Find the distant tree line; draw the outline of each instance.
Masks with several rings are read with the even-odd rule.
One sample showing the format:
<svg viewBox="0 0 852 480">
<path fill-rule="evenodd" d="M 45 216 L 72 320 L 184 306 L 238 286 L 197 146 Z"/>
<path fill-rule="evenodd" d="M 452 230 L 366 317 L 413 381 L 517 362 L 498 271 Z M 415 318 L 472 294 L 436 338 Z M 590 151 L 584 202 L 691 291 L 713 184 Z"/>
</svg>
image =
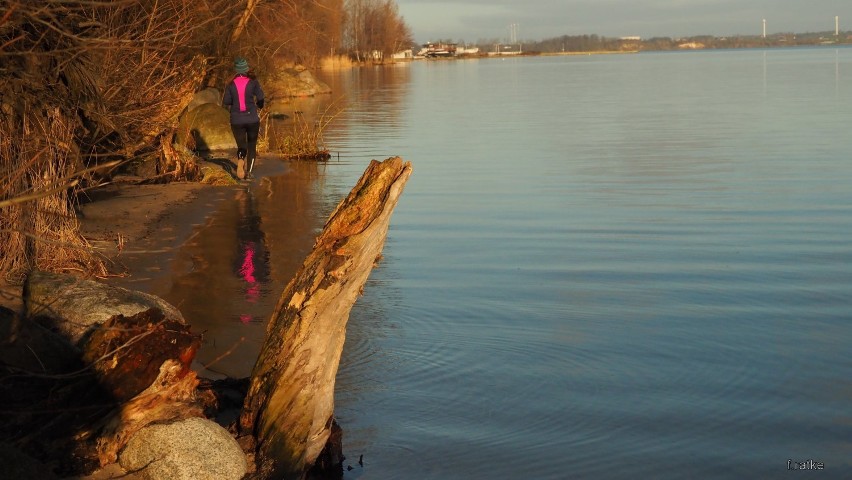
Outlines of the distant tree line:
<svg viewBox="0 0 852 480">
<path fill-rule="evenodd" d="M 758 35 L 745 36 L 741 35 L 717 37 L 709 35 L 695 36 L 683 38 L 657 37 L 641 41 L 641 50 L 651 51 L 656 50 L 677 50 L 685 47 L 715 49 L 757 48 L 795 46 L 811 46 L 833 44 L 845 44 L 852 43 L 852 32 L 841 32 L 837 35 L 832 32 L 798 33 L 778 33 L 766 36 Z"/>
<path fill-rule="evenodd" d="M 613 38 L 594 35 L 565 35 L 537 41 L 528 41 L 523 43 L 523 51 L 530 53 L 610 52 L 676 50 L 687 48 L 724 49 L 733 48 L 752 48 L 837 44 L 852 44 L 852 32 L 841 32 L 837 35 L 832 32 L 798 33 L 778 33 L 763 37 L 762 35 L 746 36 L 741 35 L 720 37 L 708 35 L 675 38 L 669 37 L 657 37 L 646 39 L 630 38 Z M 478 40 L 477 45 L 487 52 L 502 42 L 493 38 L 492 40 Z"/>
<path fill-rule="evenodd" d="M 409 48 L 414 42 L 411 30 L 399 13 L 397 3 L 393 0 L 346 0 L 346 13 L 347 19 L 344 39 L 347 47 L 356 60 L 361 61 L 369 59 L 374 60 L 380 60 L 393 54 Z"/>
<path fill-rule="evenodd" d="M 247 0 L 258 4 L 252 17 L 254 22 L 243 37 L 243 43 L 254 49 L 269 50 L 271 45 L 276 55 L 288 57 L 304 65 L 315 66 L 321 58 L 331 55 L 349 55 L 357 61 L 371 60 L 376 61 L 409 47 L 414 42 L 411 30 L 400 14 L 395 0 Z"/>
<path fill-rule="evenodd" d="M 564 52 L 588 52 L 611 51 L 636 50 L 636 42 L 624 41 L 614 38 L 609 38 L 596 35 L 578 35 L 574 36 L 564 35 L 562 36 L 524 44 L 524 50 L 531 52 L 551 53 Z"/>
</svg>

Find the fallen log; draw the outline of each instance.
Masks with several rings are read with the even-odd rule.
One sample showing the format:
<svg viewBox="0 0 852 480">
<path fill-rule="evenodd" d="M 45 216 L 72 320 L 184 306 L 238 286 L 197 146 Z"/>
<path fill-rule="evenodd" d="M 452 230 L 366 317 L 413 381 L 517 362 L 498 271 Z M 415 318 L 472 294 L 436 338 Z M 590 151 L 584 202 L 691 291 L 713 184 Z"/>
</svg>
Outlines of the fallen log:
<svg viewBox="0 0 852 480">
<path fill-rule="evenodd" d="M 43 371 L 33 371 L 24 361 L 0 363 L 0 405 L 0 438 L 55 466 L 62 475 L 84 473 L 116 461 L 118 453 L 137 432 L 151 424 L 177 421 L 203 416 L 204 412 L 196 394 L 198 380 L 190 365 L 200 344 L 200 337 L 191 333 L 189 326 L 168 318 L 157 306 L 131 316 L 116 315 L 89 331 L 78 349 L 29 318 L 20 319 L 16 337 L 3 346 L 5 354 L 28 350 Z M 11 331 L 8 318 L 4 323 L 4 331 Z"/>
<path fill-rule="evenodd" d="M 161 310 L 153 308 L 129 317 L 118 315 L 113 317 L 93 331 L 84 344 L 82 350 L 82 358 L 85 364 L 90 365 L 102 387 L 118 402 L 125 403 L 153 384 L 160 374 L 161 366 L 168 360 L 174 360 L 187 372 L 191 369 L 190 364 L 202 342 L 200 336 L 192 334 L 189 326 L 166 318 Z"/>
<path fill-rule="evenodd" d="M 333 420 L 334 385 L 345 336 L 345 327 L 352 307 L 382 251 L 392 213 L 412 170 L 411 164 L 396 156 L 381 162 L 373 161 L 348 196 L 335 209 L 301 268 L 284 290 L 269 322 L 265 342 L 254 368 L 240 421 L 242 432 L 256 436 L 258 472 L 265 478 L 300 479 L 314 463 L 328 440 Z"/>
</svg>

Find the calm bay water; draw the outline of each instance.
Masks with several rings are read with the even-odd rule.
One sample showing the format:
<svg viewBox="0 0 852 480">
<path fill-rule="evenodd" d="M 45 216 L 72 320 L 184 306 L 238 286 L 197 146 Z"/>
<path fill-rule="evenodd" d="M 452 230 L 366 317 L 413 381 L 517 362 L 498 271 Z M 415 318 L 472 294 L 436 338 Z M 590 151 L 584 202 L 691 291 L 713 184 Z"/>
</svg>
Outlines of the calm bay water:
<svg viewBox="0 0 852 480">
<path fill-rule="evenodd" d="M 788 459 L 824 462 L 828 478 L 852 478 L 852 167 L 852 48 L 678 53 L 417 63 L 401 67 L 349 71 L 329 80 L 350 99 L 326 141 L 347 160 L 350 185 L 366 159 L 400 154 L 416 168 L 393 219 L 383 264 L 374 273 L 352 316 L 338 386 L 337 409 L 350 459 L 364 453 L 365 466 L 346 472 L 347 478 L 524 478 L 778 478 L 787 474 Z"/>
<path fill-rule="evenodd" d="M 820 48 L 418 62 L 393 67 L 356 69 L 328 76 L 337 115 L 325 136 L 330 149 L 341 156 L 324 165 L 263 161 L 257 168 L 263 178 L 244 191 L 218 193 L 217 212 L 181 250 L 159 294 L 181 307 L 195 327 L 208 331 L 200 360 L 223 374 L 248 375 L 273 305 L 332 208 L 351 188 L 370 160 L 399 155 L 413 162 L 414 172 L 394 215 L 382 261 L 353 310 L 337 387 L 337 416 L 343 428 L 348 479 L 783 478 L 790 460 L 824 462 L 821 478 L 852 478 L 852 123 L 852 48 Z M 298 109 L 325 112 L 326 106 L 307 101 Z"/>
</svg>

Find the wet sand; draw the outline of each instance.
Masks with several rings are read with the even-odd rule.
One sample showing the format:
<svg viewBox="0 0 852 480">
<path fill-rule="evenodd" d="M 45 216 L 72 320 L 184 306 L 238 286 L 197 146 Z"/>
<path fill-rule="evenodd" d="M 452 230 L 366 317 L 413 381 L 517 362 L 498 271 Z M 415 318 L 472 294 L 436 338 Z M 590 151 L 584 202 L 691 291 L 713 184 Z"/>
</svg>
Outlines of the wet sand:
<svg viewBox="0 0 852 480">
<path fill-rule="evenodd" d="M 140 240 L 157 231 L 166 223 L 180 221 L 181 215 L 196 198 L 201 190 L 215 188 L 197 183 L 180 182 L 158 185 L 109 185 L 89 192 L 90 201 L 78 207 L 82 234 L 91 241 L 102 242 L 116 242 L 118 234 L 123 238 L 126 247 L 131 247 Z"/>
<path fill-rule="evenodd" d="M 94 248 L 113 261 L 113 273 L 117 275 L 129 275 L 146 267 L 126 262 L 121 253 L 136 248 L 151 236 L 164 236 L 177 246 L 191 235 L 191 227 L 212 210 L 213 206 L 209 201 L 199 202 L 200 198 L 210 197 L 212 192 L 223 187 L 212 187 L 198 183 L 176 182 L 175 183 L 151 185 L 111 184 L 88 192 L 88 199 L 77 208 L 81 232 Z M 0 285 L 0 305 L 19 312 L 22 307 L 22 286 L 11 285 L 3 281 Z M 190 228 L 178 228 L 185 225 Z"/>
</svg>

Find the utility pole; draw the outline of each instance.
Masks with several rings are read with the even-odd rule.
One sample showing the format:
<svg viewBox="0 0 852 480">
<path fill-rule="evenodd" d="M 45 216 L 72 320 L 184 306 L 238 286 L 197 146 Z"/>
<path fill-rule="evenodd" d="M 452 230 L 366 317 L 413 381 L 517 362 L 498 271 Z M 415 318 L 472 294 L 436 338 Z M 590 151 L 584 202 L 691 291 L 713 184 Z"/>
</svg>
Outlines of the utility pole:
<svg viewBox="0 0 852 480">
<path fill-rule="evenodd" d="M 836 16 L 835 19 L 835 35 L 836 37 L 839 36 L 839 16 Z"/>
<path fill-rule="evenodd" d="M 765 38 L 766 38 L 766 19 L 763 19 L 763 30 L 762 37 Z"/>
<path fill-rule="evenodd" d="M 509 44 L 513 44 L 517 43 L 517 30 L 518 24 L 514 23 L 509 25 Z"/>
</svg>

